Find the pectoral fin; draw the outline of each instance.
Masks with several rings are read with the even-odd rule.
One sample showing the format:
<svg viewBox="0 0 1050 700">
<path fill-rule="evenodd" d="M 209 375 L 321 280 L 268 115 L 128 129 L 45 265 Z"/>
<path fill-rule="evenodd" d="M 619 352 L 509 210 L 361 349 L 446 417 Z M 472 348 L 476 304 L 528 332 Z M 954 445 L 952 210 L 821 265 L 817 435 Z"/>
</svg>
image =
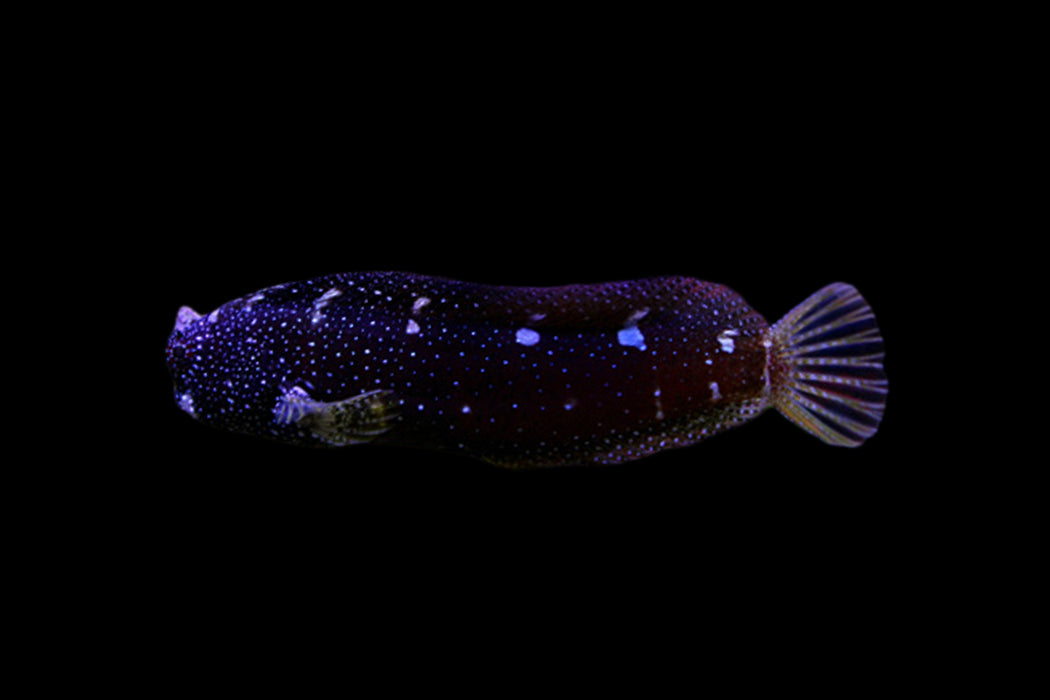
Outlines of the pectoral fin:
<svg viewBox="0 0 1050 700">
<path fill-rule="evenodd" d="M 307 429 L 316 437 L 333 446 L 341 446 L 367 442 L 393 428 L 398 415 L 397 404 L 389 390 L 380 390 L 367 392 L 335 402 L 314 401 L 301 387 L 293 387 L 280 397 L 274 410 L 275 421 L 284 424 L 295 423 Z"/>
</svg>

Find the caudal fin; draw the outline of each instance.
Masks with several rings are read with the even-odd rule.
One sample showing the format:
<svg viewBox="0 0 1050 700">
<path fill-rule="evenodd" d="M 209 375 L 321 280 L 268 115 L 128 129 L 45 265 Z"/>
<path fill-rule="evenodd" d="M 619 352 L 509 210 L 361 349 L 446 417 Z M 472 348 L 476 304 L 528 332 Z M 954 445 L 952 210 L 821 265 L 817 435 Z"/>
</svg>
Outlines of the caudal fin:
<svg viewBox="0 0 1050 700">
<path fill-rule="evenodd" d="M 836 282 L 816 292 L 769 329 L 769 379 L 773 405 L 788 419 L 829 444 L 854 447 L 875 434 L 882 418 L 887 394 L 887 380 L 883 367 L 883 342 L 871 308 L 853 286 Z"/>
</svg>

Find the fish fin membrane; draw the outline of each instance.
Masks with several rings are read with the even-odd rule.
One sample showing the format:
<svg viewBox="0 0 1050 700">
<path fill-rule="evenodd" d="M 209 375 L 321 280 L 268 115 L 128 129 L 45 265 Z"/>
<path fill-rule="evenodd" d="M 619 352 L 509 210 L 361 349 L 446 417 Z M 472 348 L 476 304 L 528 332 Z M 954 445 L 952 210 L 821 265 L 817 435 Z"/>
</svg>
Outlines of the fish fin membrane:
<svg viewBox="0 0 1050 700">
<path fill-rule="evenodd" d="M 769 383 L 773 405 L 788 419 L 828 444 L 856 447 L 875 434 L 883 417 L 888 385 L 883 365 L 884 355 L 883 341 L 872 310 L 852 285 L 836 283 L 820 289 L 769 329 Z"/>
<path fill-rule="evenodd" d="M 274 410 L 275 421 L 284 424 L 297 423 L 322 441 L 335 447 L 368 442 L 393 428 L 398 417 L 397 402 L 393 400 L 393 393 L 387 390 L 378 390 L 367 392 L 335 402 L 314 401 L 301 387 L 293 387 L 279 399 Z"/>
</svg>

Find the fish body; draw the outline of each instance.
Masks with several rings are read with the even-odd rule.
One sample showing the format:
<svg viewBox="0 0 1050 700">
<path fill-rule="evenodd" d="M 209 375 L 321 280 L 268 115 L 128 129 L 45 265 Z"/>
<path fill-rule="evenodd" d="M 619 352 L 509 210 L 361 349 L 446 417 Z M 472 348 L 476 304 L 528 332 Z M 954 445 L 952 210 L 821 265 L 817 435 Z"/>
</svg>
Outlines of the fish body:
<svg viewBox="0 0 1050 700">
<path fill-rule="evenodd" d="M 695 442 L 746 421 L 773 406 L 807 430 L 832 444 L 857 445 L 876 431 L 887 394 L 881 340 L 869 307 L 850 285 L 825 287 L 773 327 L 727 286 L 681 277 L 555 287 L 490 286 L 407 273 L 378 272 L 340 274 L 272 287 L 234 300 L 203 316 L 183 306 L 166 348 L 178 405 L 203 424 L 305 446 L 340 446 L 366 442 L 455 450 L 507 467 L 529 467 L 622 462 Z"/>
</svg>

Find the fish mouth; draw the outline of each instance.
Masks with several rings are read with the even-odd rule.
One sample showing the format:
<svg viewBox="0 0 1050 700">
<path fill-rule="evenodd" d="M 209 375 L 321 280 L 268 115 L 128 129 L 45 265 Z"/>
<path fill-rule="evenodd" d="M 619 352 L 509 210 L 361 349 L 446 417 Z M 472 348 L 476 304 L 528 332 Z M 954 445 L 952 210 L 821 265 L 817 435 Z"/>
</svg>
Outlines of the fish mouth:
<svg viewBox="0 0 1050 700">
<path fill-rule="evenodd" d="M 192 394 L 189 392 L 184 392 L 180 393 L 176 387 L 175 394 L 176 402 L 179 408 L 195 419 L 197 418 L 197 414 L 194 405 Z"/>
</svg>

